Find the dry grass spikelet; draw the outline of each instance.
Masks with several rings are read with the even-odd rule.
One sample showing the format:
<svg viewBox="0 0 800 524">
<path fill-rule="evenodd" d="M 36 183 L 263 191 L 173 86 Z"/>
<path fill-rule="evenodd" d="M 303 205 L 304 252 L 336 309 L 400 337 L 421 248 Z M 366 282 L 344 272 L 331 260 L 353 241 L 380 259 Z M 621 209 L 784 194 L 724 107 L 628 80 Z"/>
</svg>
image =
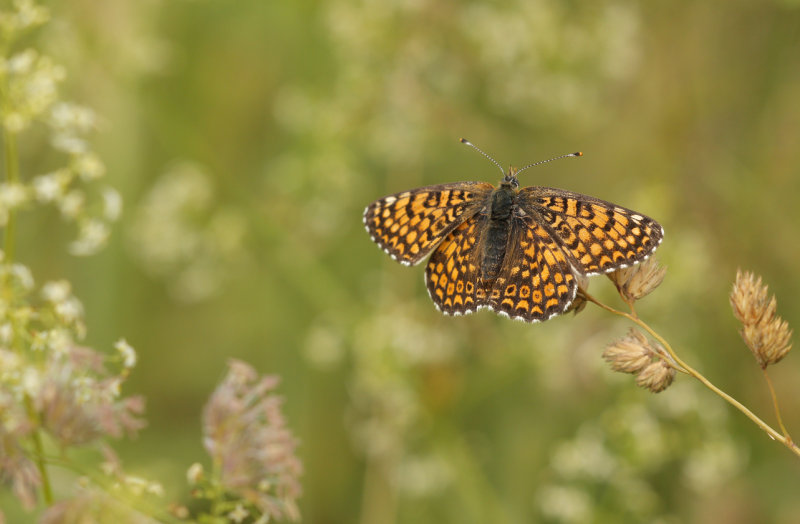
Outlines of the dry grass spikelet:
<svg viewBox="0 0 800 524">
<path fill-rule="evenodd" d="M 636 382 L 641 387 L 649 390 L 654 393 L 660 392 L 666 389 L 673 382 L 676 372 L 674 368 L 665 361 L 660 359 L 649 364 L 637 375 Z"/>
<path fill-rule="evenodd" d="M 672 382 L 675 375 L 675 369 L 662 357 L 664 353 L 660 346 L 649 341 L 646 336 L 632 327 L 626 336 L 609 344 L 603 353 L 603 357 L 611 366 L 614 371 L 633 374 L 637 376 L 636 381 L 639 386 L 656 393 L 665 390 Z"/>
<path fill-rule="evenodd" d="M 624 337 L 609 344 L 601 356 L 609 363 L 614 371 L 635 374 L 639 373 L 643 369 L 652 361 L 654 354 L 648 343 L 647 339 L 642 333 L 635 329 L 631 328 L 628 334 Z"/>
<path fill-rule="evenodd" d="M 640 299 L 646 296 L 659 286 L 665 277 L 666 272 L 666 268 L 660 265 L 655 258 L 651 257 L 643 262 L 636 265 L 618 270 L 608 274 L 609 279 L 614 283 L 622 297 L 628 302 L 632 302 Z"/>
<path fill-rule="evenodd" d="M 775 297 L 769 295 L 767 286 L 762 284 L 762 279 L 749 272 L 743 272 L 739 269 L 730 296 L 730 301 L 734 315 L 742 324 L 740 333 L 745 343 L 751 351 L 762 368 L 780 361 L 788 352 L 791 348 L 791 339 L 793 331 L 789 327 L 788 323 L 776 314 L 777 308 L 777 302 Z"/>
</svg>

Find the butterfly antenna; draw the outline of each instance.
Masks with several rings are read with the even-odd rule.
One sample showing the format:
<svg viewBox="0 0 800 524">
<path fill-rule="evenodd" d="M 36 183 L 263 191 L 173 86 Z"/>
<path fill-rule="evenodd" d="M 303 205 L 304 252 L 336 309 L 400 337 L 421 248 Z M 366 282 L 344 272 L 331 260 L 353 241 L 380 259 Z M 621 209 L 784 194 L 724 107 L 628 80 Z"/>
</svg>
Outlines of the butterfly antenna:
<svg viewBox="0 0 800 524">
<path fill-rule="evenodd" d="M 460 138 L 460 142 L 469 146 L 473 148 L 497 166 L 505 176 L 505 171 L 501 165 L 493 158 L 476 146 L 464 138 Z"/>
<path fill-rule="evenodd" d="M 556 160 L 568 157 L 578 157 L 583 156 L 583 152 L 575 152 L 573 153 L 567 154 L 559 156 L 545 160 L 536 162 L 523 167 L 516 171 L 516 175 L 523 171 L 529 168 L 546 163 Z"/>
</svg>

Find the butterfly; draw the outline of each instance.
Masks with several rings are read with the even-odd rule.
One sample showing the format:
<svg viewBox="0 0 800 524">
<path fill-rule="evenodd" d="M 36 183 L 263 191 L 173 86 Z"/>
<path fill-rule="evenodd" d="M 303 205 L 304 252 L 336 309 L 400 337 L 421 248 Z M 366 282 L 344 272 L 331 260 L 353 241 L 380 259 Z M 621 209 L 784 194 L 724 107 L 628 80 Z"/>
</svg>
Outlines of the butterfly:
<svg viewBox="0 0 800 524">
<path fill-rule="evenodd" d="M 498 187 L 484 182 L 460 182 L 422 187 L 381 198 L 368 205 L 364 211 L 363 222 L 372 240 L 394 259 L 405 265 L 417 264 L 432 252 L 426 266 L 425 279 L 429 295 L 439 310 L 448 315 L 462 315 L 486 308 L 505 316 L 530 322 L 544 321 L 568 310 L 578 291 L 578 277 L 612 272 L 645 260 L 661 243 L 664 233 L 662 226 L 648 216 L 600 199 L 564 190 L 538 186 L 519 188 L 518 174 L 528 168 L 559 158 L 583 155 L 574 153 L 506 171 L 491 157 L 466 140 L 460 139 L 493 162 L 504 175 Z"/>
</svg>

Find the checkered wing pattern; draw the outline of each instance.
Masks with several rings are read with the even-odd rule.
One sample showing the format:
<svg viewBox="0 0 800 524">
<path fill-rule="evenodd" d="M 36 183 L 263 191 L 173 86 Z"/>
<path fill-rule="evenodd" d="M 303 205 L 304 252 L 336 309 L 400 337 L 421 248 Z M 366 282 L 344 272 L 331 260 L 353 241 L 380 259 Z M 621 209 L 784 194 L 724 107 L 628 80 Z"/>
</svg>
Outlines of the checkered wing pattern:
<svg viewBox="0 0 800 524">
<path fill-rule="evenodd" d="M 562 313 L 569 307 L 576 295 L 577 283 L 571 269 L 567 256 L 556 239 L 540 224 L 528 216 L 514 220 L 509 246 L 503 267 L 493 284 L 486 301 L 487 306 L 496 312 L 513 318 L 531 322 L 543 321 Z M 482 293 L 478 293 L 478 300 L 482 300 Z"/>
<path fill-rule="evenodd" d="M 494 187 L 490 184 L 481 182 L 462 182 L 450 184 L 429 186 L 388 196 L 374 202 L 367 207 L 364 213 L 363 222 L 372 239 L 392 257 L 404 264 L 409 265 L 418 263 L 444 238 L 466 220 L 482 209 Z"/>
<path fill-rule="evenodd" d="M 519 204 L 524 212 L 536 218 L 553 233 L 571 256 L 571 263 L 577 270 L 586 275 L 609 272 L 632 265 L 645 259 L 657 248 L 663 237 L 663 228 L 654 219 L 605 201 L 584 195 L 557 189 L 533 186 L 522 189 L 519 193 Z"/>
<path fill-rule="evenodd" d="M 477 213 L 455 228 L 442 242 L 433 253 L 426 267 L 426 281 L 429 294 L 440 311 L 452 315 L 459 315 L 473 312 L 479 307 L 486 304 L 486 292 L 480 285 L 480 270 L 481 238 L 485 230 L 486 216 Z"/>
</svg>

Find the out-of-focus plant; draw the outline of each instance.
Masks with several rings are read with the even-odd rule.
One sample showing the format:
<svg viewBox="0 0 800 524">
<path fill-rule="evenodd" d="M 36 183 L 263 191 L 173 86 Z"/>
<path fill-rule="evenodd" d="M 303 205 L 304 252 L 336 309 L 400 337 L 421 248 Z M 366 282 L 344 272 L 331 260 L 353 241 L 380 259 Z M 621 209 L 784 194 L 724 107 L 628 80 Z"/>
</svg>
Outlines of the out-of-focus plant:
<svg viewBox="0 0 800 524">
<path fill-rule="evenodd" d="M 175 165 L 160 177 L 137 206 L 129 236 L 131 252 L 141 263 L 149 274 L 163 279 L 174 298 L 186 302 L 195 302 L 208 299 L 219 292 L 238 266 L 247 258 L 243 245 L 246 228 L 245 220 L 237 210 L 219 206 L 214 199 L 215 192 L 211 178 L 204 170 L 195 164 L 181 163 Z"/>
<path fill-rule="evenodd" d="M 208 512 L 202 515 L 201 522 L 214 522 L 214 517 L 227 517 L 238 523 L 251 516 L 258 522 L 287 519 L 295 522 L 300 517 L 296 502 L 302 491 L 298 480 L 302 467 L 294 452 L 297 442 L 287 427 L 280 408 L 282 400 L 272 393 L 279 380 L 274 376 L 259 377 L 258 373 L 246 363 L 234 360 L 230 362 L 228 373 L 212 395 L 204 410 L 204 444 L 212 459 L 213 472 L 207 475 L 200 464 L 191 465 L 186 476 L 194 488 L 192 493 L 195 498 L 208 502 Z"/>
<path fill-rule="evenodd" d="M 51 59 L 32 48 L 17 50 L 14 43 L 48 20 L 48 10 L 31 2 L 21 0 L 14 3 L 14 10 L 0 13 L 0 116 L 4 134 L 6 179 L 0 186 L 0 225 L 6 226 L 4 248 L 7 258 L 13 260 L 15 245 L 15 218 L 20 210 L 42 204 L 55 206 L 63 218 L 77 225 L 77 236 L 68 247 L 74 255 L 89 255 L 97 252 L 107 241 L 111 223 L 119 217 L 121 210 L 121 198 L 117 191 L 101 182 L 106 171 L 103 163 L 91 149 L 86 136 L 97 127 L 97 117 L 91 109 L 61 99 L 57 88 L 66 76 L 66 71 Z M 52 165 L 47 172 L 34 174 L 23 181 L 20 177 L 17 137 L 25 131 L 37 131 L 41 127 L 47 131 L 52 148 L 62 154 L 60 164 Z"/>
<path fill-rule="evenodd" d="M 2 132 L 5 179 L 0 185 L 0 225 L 3 229 L 3 248 L 0 252 L 0 482 L 9 487 L 26 510 L 43 507 L 41 522 L 177 522 L 187 518 L 202 522 L 298 520 L 300 463 L 295 454 L 296 443 L 280 412 L 281 400 L 273 392 L 278 380 L 273 377 L 260 378 L 254 369 L 241 362 L 232 362 L 231 371 L 206 406 L 205 443 L 213 462 L 212 474 L 191 479 L 210 509 L 164 504 L 162 484 L 126 473 L 106 439 L 134 435 L 144 426 L 142 396 L 122 396 L 122 386 L 137 362 L 137 352 L 122 338 L 109 354 L 82 345 L 86 332 L 83 307 L 68 281 L 47 282 L 37 287 L 32 271 L 16 259 L 19 211 L 54 205 L 65 219 L 77 224 L 77 237 L 68 247 L 73 255 L 91 255 L 103 246 L 121 210 L 121 195 L 100 182 L 106 172 L 102 161 L 91 150 L 86 137 L 96 126 L 97 118 L 90 109 L 62 101 L 57 86 L 67 73 L 51 59 L 31 48 L 18 50 L 19 41 L 48 20 L 48 11 L 30 0 L 16 0 L 11 11 L 0 11 L 0 124 Z M 18 141 L 46 129 L 52 148 L 62 154 L 63 163 L 45 174 L 28 174 L 20 167 Z M 54 467 L 73 472 L 77 491 L 71 498 L 55 492 L 52 475 Z M 86 466 L 85 449 L 94 449 L 98 454 L 93 466 Z"/>
</svg>

